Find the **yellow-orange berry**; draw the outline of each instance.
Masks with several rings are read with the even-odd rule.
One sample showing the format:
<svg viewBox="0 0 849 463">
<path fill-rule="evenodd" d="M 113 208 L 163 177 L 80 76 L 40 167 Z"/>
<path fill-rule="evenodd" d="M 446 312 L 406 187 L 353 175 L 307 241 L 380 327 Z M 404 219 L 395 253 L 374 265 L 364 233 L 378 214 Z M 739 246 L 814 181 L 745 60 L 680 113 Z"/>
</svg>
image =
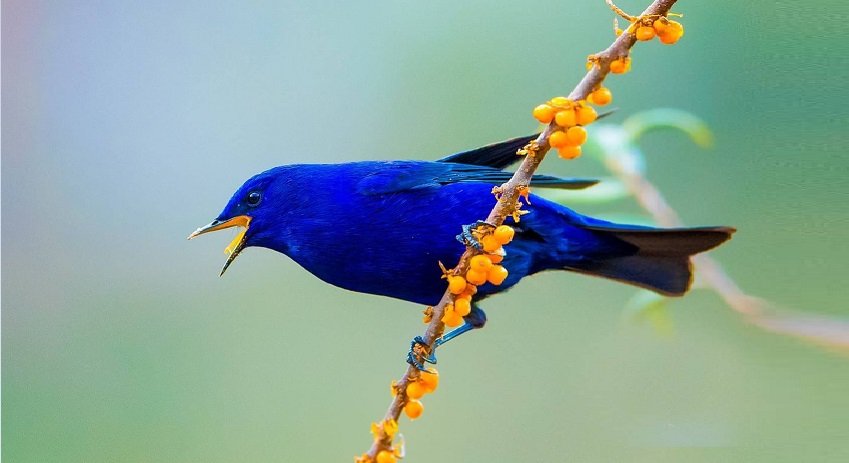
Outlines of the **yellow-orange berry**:
<svg viewBox="0 0 849 463">
<path fill-rule="evenodd" d="M 577 120 L 576 115 L 574 110 L 569 109 L 558 111 L 554 119 L 558 126 L 563 127 L 569 127 L 575 125 Z"/>
<path fill-rule="evenodd" d="M 485 252 L 492 252 L 498 249 L 501 245 L 494 237 L 494 236 L 490 234 L 483 237 L 480 242 Z"/>
<path fill-rule="evenodd" d="M 534 118 L 540 122 L 545 124 L 550 123 L 553 119 L 555 115 L 556 110 L 552 107 L 546 104 L 542 104 L 534 108 L 532 113 Z"/>
<path fill-rule="evenodd" d="M 464 298 L 457 298 L 454 302 L 455 311 L 458 316 L 463 317 L 467 316 L 471 311 L 471 304 L 469 300 Z"/>
<path fill-rule="evenodd" d="M 407 385 L 406 390 L 406 395 L 411 399 L 419 399 L 427 392 L 424 386 L 417 381 L 412 381 Z"/>
<path fill-rule="evenodd" d="M 487 257 L 493 262 L 491 263 L 497 264 L 502 262 L 504 258 L 504 256 L 500 254 L 488 254 Z"/>
<path fill-rule="evenodd" d="M 629 57 L 623 57 L 612 61 L 610 64 L 610 71 L 615 74 L 619 74 L 627 72 L 630 68 L 631 61 Z"/>
<path fill-rule="evenodd" d="M 568 138 L 565 132 L 561 131 L 553 132 L 549 137 L 549 143 L 551 147 L 556 148 L 560 148 L 568 145 L 569 143 Z"/>
<path fill-rule="evenodd" d="M 662 43 L 667 44 L 673 44 L 677 42 L 684 34 L 684 30 L 683 26 L 679 22 L 673 21 L 669 21 L 662 33 L 659 33 L 659 38 Z"/>
<path fill-rule="evenodd" d="M 583 144 L 587 138 L 587 132 L 585 128 L 580 126 L 573 126 L 565 132 L 569 142 L 568 145 L 571 146 L 575 146 Z"/>
<path fill-rule="evenodd" d="M 476 255 L 471 258 L 470 263 L 470 268 L 477 271 L 486 272 L 492 266 L 492 262 L 484 255 Z M 497 241 L 498 240 L 497 236 L 493 235 Z M 458 292 L 454 294 L 459 294 Z"/>
<path fill-rule="evenodd" d="M 397 459 L 393 452 L 386 450 L 381 450 L 376 457 L 376 463 L 397 463 Z"/>
<path fill-rule="evenodd" d="M 667 21 L 664 17 L 653 22 L 652 26 L 658 35 L 663 33 L 666 29 L 668 25 Z"/>
<path fill-rule="evenodd" d="M 494 265 L 490 270 L 487 277 L 488 281 L 494 285 L 498 285 L 502 284 L 507 277 L 508 273 L 507 269 L 500 265 Z"/>
<path fill-rule="evenodd" d="M 581 106 L 577 111 L 577 118 L 578 124 L 583 125 L 587 125 L 595 121 L 597 117 L 597 113 L 592 107 L 588 106 Z"/>
<path fill-rule="evenodd" d="M 453 275 L 447 277 L 448 283 L 448 287 L 449 291 L 453 294 L 460 294 L 465 289 L 466 285 L 466 280 L 461 276 L 457 276 Z"/>
<path fill-rule="evenodd" d="M 656 32 L 654 28 L 650 26 L 641 26 L 636 29 L 635 35 L 636 39 L 642 41 L 646 41 L 650 40 L 654 38 L 656 34 Z"/>
<path fill-rule="evenodd" d="M 438 371 L 434 368 L 429 368 L 425 371 L 420 371 L 419 381 L 423 386 L 428 393 L 435 391 L 438 386 L 439 380 L 439 376 Z"/>
<path fill-rule="evenodd" d="M 467 285 L 461 296 L 467 295 L 471 296 L 477 293 L 477 286 L 476 286 L 472 284 L 467 284 Z"/>
<path fill-rule="evenodd" d="M 476 285 L 483 285 L 486 281 L 486 277 L 487 273 L 478 271 L 473 269 L 469 269 L 466 274 L 466 280 L 470 283 Z"/>
<path fill-rule="evenodd" d="M 446 306 L 445 312 L 441 320 L 442 323 L 449 327 L 457 327 L 463 323 L 463 318 L 457 314 L 452 305 L 450 312 L 448 309 L 449 306 Z"/>
<path fill-rule="evenodd" d="M 512 227 L 505 225 L 501 225 L 494 230 L 493 235 L 500 245 L 507 244 L 512 241 L 515 233 Z"/>
<path fill-rule="evenodd" d="M 600 87 L 592 92 L 588 97 L 588 101 L 593 104 L 601 106 L 606 105 L 612 102 L 612 94 L 610 90 L 604 87 Z"/>
<path fill-rule="evenodd" d="M 421 416 L 424 408 L 422 403 L 418 400 L 410 400 L 404 407 L 405 414 L 411 419 L 416 419 Z"/>
<path fill-rule="evenodd" d="M 565 97 L 559 96 L 551 99 L 549 103 L 554 106 L 559 107 L 569 107 L 571 104 L 571 100 Z"/>
<path fill-rule="evenodd" d="M 564 159 L 570 160 L 576 158 L 580 156 L 582 152 L 581 146 L 566 146 L 558 149 L 558 156 Z"/>
</svg>

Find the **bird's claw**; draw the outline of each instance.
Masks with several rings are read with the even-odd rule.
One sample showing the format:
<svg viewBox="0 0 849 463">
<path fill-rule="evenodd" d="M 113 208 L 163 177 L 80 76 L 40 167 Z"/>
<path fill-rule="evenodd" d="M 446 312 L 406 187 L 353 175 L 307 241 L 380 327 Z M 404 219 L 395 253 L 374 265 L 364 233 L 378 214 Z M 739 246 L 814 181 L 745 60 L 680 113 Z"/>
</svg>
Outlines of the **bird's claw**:
<svg viewBox="0 0 849 463">
<path fill-rule="evenodd" d="M 432 350 L 428 353 L 428 347 L 424 340 L 421 336 L 416 336 L 411 342 L 411 346 L 407 358 L 407 363 L 408 363 L 421 371 L 426 371 L 424 364 L 425 363 L 437 364 L 437 360 L 435 354 Z"/>
<path fill-rule="evenodd" d="M 487 222 L 478 220 L 475 223 L 462 226 L 462 233 L 457 235 L 456 238 L 458 241 L 466 246 L 470 246 L 479 251 L 483 251 L 483 247 L 479 240 L 480 233 L 477 228 L 485 229 L 494 227 Z"/>
</svg>

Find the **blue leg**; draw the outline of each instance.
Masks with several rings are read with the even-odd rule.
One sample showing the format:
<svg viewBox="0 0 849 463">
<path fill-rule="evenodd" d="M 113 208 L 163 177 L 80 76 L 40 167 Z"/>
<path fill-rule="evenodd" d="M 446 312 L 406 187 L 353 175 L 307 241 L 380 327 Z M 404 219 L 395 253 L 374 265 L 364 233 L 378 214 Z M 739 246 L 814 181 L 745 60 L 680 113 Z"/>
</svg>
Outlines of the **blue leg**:
<svg viewBox="0 0 849 463">
<path fill-rule="evenodd" d="M 411 342 L 410 350 L 407 356 L 407 363 L 422 371 L 426 370 L 423 363 L 429 360 L 432 355 L 428 355 L 426 344 L 421 336 L 416 336 Z"/>
<path fill-rule="evenodd" d="M 450 331 L 439 338 L 435 341 L 432 349 L 427 353 L 425 342 L 421 336 L 417 336 L 412 340 L 410 352 L 408 353 L 407 362 L 420 370 L 425 370 L 424 363 L 429 363 L 436 364 L 437 360 L 435 353 L 436 348 L 466 332 L 483 327 L 486 321 L 486 315 L 478 306 L 473 305 L 472 312 L 464 318 L 464 324 Z"/>
<path fill-rule="evenodd" d="M 445 334 L 439 338 L 434 342 L 433 350 L 442 345 L 462 334 L 471 330 L 478 328 L 466 321 L 464 324 L 456 328 Z M 434 360 L 428 363 L 436 363 L 436 360 L 432 352 L 430 357 Z"/>
</svg>

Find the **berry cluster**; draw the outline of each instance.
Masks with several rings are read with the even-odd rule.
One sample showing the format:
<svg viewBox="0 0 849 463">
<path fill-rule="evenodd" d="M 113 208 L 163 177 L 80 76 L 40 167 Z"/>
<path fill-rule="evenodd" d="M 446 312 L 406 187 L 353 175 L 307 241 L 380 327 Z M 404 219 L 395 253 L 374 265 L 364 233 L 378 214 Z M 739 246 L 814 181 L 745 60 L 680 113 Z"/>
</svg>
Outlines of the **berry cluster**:
<svg viewBox="0 0 849 463">
<path fill-rule="evenodd" d="M 533 111 L 533 116 L 542 123 L 548 124 L 554 121 L 559 129 L 551 134 L 548 141 L 551 147 L 557 149 L 560 157 L 566 159 L 574 159 L 581 155 L 581 145 L 585 143 L 587 136 L 585 126 L 595 121 L 598 116 L 596 111 L 588 104 L 603 105 L 612 102 L 612 93 L 604 87 L 599 87 L 591 93 L 586 101 L 583 100 L 576 102 L 564 97 L 556 97 L 544 104 L 537 106 Z"/>
<path fill-rule="evenodd" d="M 479 239 L 485 254 L 476 255 L 471 258 L 469 267 L 464 276 L 456 275 L 447 275 L 449 293 L 455 296 L 453 302 L 446 305 L 441 321 L 448 327 L 455 327 L 463 324 L 463 318 L 471 312 L 471 298 L 477 291 L 477 287 L 488 282 L 494 285 L 501 285 L 508 275 L 507 269 L 500 265 L 506 253 L 502 246 L 512 241 L 515 232 L 510 226 L 502 225 L 497 227 L 490 233 L 484 235 Z"/>
<path fill-rule="evenodd" d="M 410 381 L 406 387 L 405 392 L 408 400 L 404 408 L 405 414 L 411 419 L 417 419 L 422 413 L 424 409 L 422 402 L 420 400 L 424 395 L 435 391 L 439 382 L 439 376 L 437 370 L 433 368 L 429 368 L 428 370 L 419 372 L 418 377 Z"/>
<path fill-rule="evenodd" d="M 640 41 L 649 41 L 656 37 L 664 44 L 670 45 L 676 43 L 684 34 L 684 30 L 683 25 L 676 21 L 670 20 L 663 16 L 656 19 L 646 18 L 638 20 L 635 24 L 634 34 L 636 39 Z"/>
</svg>

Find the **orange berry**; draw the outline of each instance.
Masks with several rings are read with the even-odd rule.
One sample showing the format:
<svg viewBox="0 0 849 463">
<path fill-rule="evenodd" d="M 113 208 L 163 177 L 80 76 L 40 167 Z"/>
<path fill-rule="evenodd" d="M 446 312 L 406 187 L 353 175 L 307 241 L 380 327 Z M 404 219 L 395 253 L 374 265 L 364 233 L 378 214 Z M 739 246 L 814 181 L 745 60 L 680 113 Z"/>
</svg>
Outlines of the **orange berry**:
<svg viewBox="0 0 849 463">
<path fill-rule="evenodd" d="M 652 26 L 658 35 L 663 33 L 667 28 L 668 24 L 666 19 L 662 18 L 657 20 L 653 22 Z"/>
<path fill-rule="evenodd" d="M 488 254 L 487 257 L 493 262 L 491 263 L 497 264 L 502 262 L 504 258 L 504 256 L 500 254 Z"/>
<path fill-rule="evenodd" d="M 470 267 L 476 271 L 485 272 L 492 266 L 492 263 L 487 256 L 483 255 L 476 255 L 471 258 L 470 263 Z M 498 240 L 498 237 L 494 235 L 496 240 Z M 459 294 L 458 292 L 454 294 Z"/>
<path fill-rule="evenodd" d="M 656 34 L 656 32 L 654 28 L 650 26 L 641 26 L 636 29 L 635 37 L 640 41 L 648 41 L 654 38 Z"/>
<path fill-rule="evenodd" d="M 478 271 L 473 269 L 469 269 L 466 274 L 466 280 L 470 283 L 476 285 L 483 285 L 486 281 L 486 277 L 487 273 Z"/>
<path fill-rule="evenodd" d="M 569 143 L 568 138 L 565 132 L 561 131 L 553 132 L 549 137 L 549 143 L 551 147 L 556 148 L 560 148 L 568 145 Z"/>
<path fill-rule="evenodd" d="M 610 90 L 604 87 L 600 87 L 591 93 L 588 99 L 593 104 L 601 106 L 609 104 L 612 100 L 612 94 Z"/>
<path fill-rule="evenodd" d="M 532 113 L 534 118 L 540 122 L 545 124 L 550 123 L 553 119 L 555 115 L 555 109 L 550 106 L 546 104 L 541 104 L 533 109 Z"/>
<path fill-rule="evenodd" d="M 574 110 L 570 109 L 568 109 L 557 112 L 554 119 L 558 126 L 563 127 L 568 127 L 572 126 L 576 124 L 576 115 Z"/>
<path fill-rule="evenodd" d="M 493 235 L 498 242 L 502 245 L 508 244 L 513 238 L 515 233 L 512 227 L 505 225 L 501 225 L 494 230 Z"/>
<path fill-rule="evenodd" d="M 477 293 L 477 286 L 468 283 L 465 289 L 461 295 L 462 296 L 468 295 L 471 296 Z"/>
<path fill-rule="evenodd" d="M 683 25 L 675 21 L 669 21 L 667 25 L 664 29 L 662 33 L 659 33 L 659 38 L 662 43 L 667 44 L 673 44 L 677 42 L 684 34 L 684 30 Z"/>
<path fill-rule="evenodd" d="M 457 298 L 454 302 L 455 311 L 458 316 L 463 317 L 467 316 L 471 311 L 471 304 L 469 300 L 464 298 Z"/>
<path fill-rule="evenodd" d="M 397 459 L 393 452 L 386 450 L 381 450 L 376 457 L 376 463 L 397 463 Z"/>
<path fill-rule="evenodd" d="M 587 125 L 595 121 L 597 117 L 597 113 L 592 107 L 588 106 L 581 106 L 577 111 L 577 118 L 578 124 L 583 125 Z"/>
<path fill-rule="evenodd" d="M 612 61 L 610 64 L 610 71 L 615 74 L 621 74 L 627 72 L 630 68 L 630 61 L 631 61 L 629 57 L 623 57 Z"/>
<path fill-rule="evenodd" d="M 682 24 L 676 21 L 669 21 L 668 23 L 667 32 L 670 30 L 674 32 L 678 37 L 679 38 L 683 37 L 684 33 L 684 28 Z"/>
<path fill-rule="evenodd" d="M 558 157 L 569 160 L 574 159 L 580 156 L 582 151 L 581 146 L 566 146 L 558 149 Z"/>
<path fill-rule="evenodd" d="M 565 132 L 569 142 L 568 145 L 571 146 L 575 146 L 583 144 L 587 138 L 587 132 L 585 128 L 580 126 L 575 126 L 570 128 Z"/>
<path fill-rule="evenodd" d="M 501 245 L 495 238 L 494 236 L 490 234 L 483 237 L 480 242 L 485 252 L 492 252 L 498 249 Z"/>
<path fill-rule="evenodd" d="M 418 399 L 422 397 L 427 391 L 423 385 L 416 381 L 412 381 L 407 385 L 406 390 L 406 394 L 408 398 L 413 399 Z"/>
<path fill-rule="evenodd" d="M 441 320 L 442 323 L 449 327 L 457 327 L 463 323 L 463 318 L 454 310 L 453 306 L 450 306 L 452 310 L 448 311 L 448 306 L 446 306 L 446 310 Z"/>
<path fill-rule="evenodd" d="M 674 44 L 678 41 L 678 38 L 671 34 L 660 34 L 658 39 L 662 42 L 661 43 L 669 45 Z"/>
<path fill-rule="evenodd" d="M 428 393 L 435 391 L 437 387 L 439 382 L 439 378 L 438 371 L 434 368 L 430 367 L 425 371 L 420 371 L 419 381 L 423 386 Z"/>
<path fill-rule="evenodd" d="M 500 265 L 494 265 L 489 271 L 487 276 L 487 280 L 494 285 L 498 285 L 502 284 L 507 277 L 508 273 L 507 269 Z"/>
<path fill-rule="evenodd" d="M 460 294 L 465 289 L 466 285 L 466 280 L 461 276 L 457 276 L 453 275 L 447 277 L 448 283 L 448 287 L 449 291 L 453 294 Z"/>
<path fill-rule="evenodd" d="M 411 400 L 405 405 L 404 409 L 405 413 L 409 418 L 414 420 L 421 416 L 424 408 L 422 403 L 418 400 Z"/>
<path fill-rule="evenodd" d="M 571 104 L 571 100 L 565 97 L 560 96 L 558 97 L 552 98 L 549 103 L 554 106 L 559 107 L 569 107 Z"/>
</svg>

